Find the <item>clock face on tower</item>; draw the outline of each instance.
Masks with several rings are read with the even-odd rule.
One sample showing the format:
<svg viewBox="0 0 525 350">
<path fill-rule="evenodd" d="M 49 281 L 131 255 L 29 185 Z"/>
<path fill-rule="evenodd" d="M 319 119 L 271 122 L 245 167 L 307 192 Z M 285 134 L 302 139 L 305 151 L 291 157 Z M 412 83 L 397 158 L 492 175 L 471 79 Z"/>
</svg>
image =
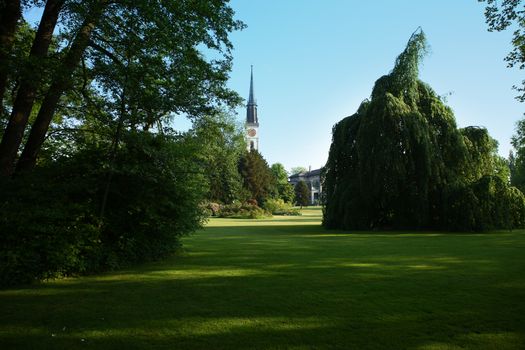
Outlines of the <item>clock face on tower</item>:
<svg viewBox="0 0 525 350">
<path fill-rule="evenodd" d="M 249 129 L 248 130 L 248 134 L 250 137 L 254 137 L 256 134 L 257 133 L 255 129 L 251 128 Z"/>
</svg>

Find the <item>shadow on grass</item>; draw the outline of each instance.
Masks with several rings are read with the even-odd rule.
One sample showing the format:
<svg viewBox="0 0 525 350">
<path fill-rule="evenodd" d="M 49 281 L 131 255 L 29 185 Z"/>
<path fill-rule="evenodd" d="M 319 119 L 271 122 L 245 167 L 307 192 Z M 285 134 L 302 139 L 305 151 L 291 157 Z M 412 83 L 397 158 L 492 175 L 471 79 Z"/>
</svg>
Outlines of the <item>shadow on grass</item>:
<svg viewBox="0 0 525 350">
<path fill-rule="evenodd" d="M 51 282 L 29 288 L 0 291 L 0 348 L 70 349 L 74 348 L 121 349 L 165 348 L 170 349 L 284 349 L 290 348 L 319 349 L 519 349 L 525 347 L 525 315 L 524 238 L 520 234 L 461 236 L 408 234 L 380 235 L 369 233 L 333 235 L 313 225 L 275 225 L 250 227 L 211 227 L 185 240 L 185 252 L 180 256 L 117 273 Z"/>
</svg>

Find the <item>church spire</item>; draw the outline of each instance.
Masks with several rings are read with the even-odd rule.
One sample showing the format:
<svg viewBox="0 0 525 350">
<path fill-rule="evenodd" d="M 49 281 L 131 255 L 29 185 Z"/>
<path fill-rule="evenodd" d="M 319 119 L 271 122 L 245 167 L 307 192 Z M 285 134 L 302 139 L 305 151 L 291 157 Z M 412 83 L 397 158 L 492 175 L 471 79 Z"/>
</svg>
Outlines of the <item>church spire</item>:
<svg viewBox="0 0 525 350">
<path fill-rule="evenodd" d="M 248 104 L 255 104 L 254 96 L 253 81 L 253 65 L 251 65 L 251 71 L 250 84 L 250 88 Z"/>
<path fill-rule="evenodd" d="M 247 116 L 246 123 L 249 124 L 254 124 L 258 125 L 257 110 L 257 104 L 254 97 L 253 76 L 253 64 L 251 67 L 250 88 L 249 97 L 247 105 Z"/>
</svg>

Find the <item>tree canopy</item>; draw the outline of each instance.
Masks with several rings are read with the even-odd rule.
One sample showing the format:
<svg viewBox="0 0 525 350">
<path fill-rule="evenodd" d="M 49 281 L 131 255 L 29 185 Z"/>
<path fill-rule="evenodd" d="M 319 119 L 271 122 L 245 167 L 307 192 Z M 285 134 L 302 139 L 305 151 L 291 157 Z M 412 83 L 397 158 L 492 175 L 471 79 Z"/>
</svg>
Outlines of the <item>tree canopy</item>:
<svg viewBox="0 0 525 350">
<path fill-rule="evenodd" d="M 6 74 L 5 81 L 21 81 L 9 113 L 9 119 L 0 144 L 0 173 L 9 176 L 16 168 L 20 171 L 29 170 L 35 166 L 39 154 L 53 127 L 53 121 L 64 102 L 72 102 L 65 116 L 71 124 L 79 125 L 86 116 L 80 113 L 70 113 L 75 109 L 90 109 L 98 124 L 106 126 L 114 133 L 123 128 L 150 128 L 177 116 L 184 116 L 193 119 L 214 113 L 219 105 L 234 106 L 241 101 L 238 95 L 225 86 L 231 66 L 231 43 L 227 34 L 244 27 L 243 23 L 233 19 L 233 10 L 223 1 L 196 2 L 192 1 L 114 1 L 100 0 L 81 1 L 75 0 L 47 0 L 38 29 L 35 35 L 23 75 Z M 11 66 L 16 56 L 12 54 L 12 44 L 1 42 L 0 52 L 10 52 L 4 57 L 0 55 L 6 66 Z M 42 77 L 36 74 L 51 56 L 55 67 L 48 76 Z M 61 29 L 57 44 L 50 49 L 51 36 L 57 23 Z M 76 92 L 76 100 L 64 101 L 64 96 L 72 92 Z M 41 88 L 42 102 L 35 106 L 36 93 Z M 35 119 L 29 124 L 29 115 L 36 106 Z M 42 2 L 28 2 L 30 6 L 37 6 Z M 1 98 L 5 105 L 5 95 L 2 91 Z M 17 161 L 17 153 L 21 150 L 21 155 Z"/>
<path fill-rule="evenodd" d="M 109 0 L 9 0 L 0 2 L 0 108 L 2 129 L 0 133 L 0 285 L 33 281 L 45 278 L 111 269 L 135 262 L 161 258 L 174 252 L 180 245 L 180 236 L 198 229 L 205 218 L 205 211 L 201 204 L 205 199 L 219 198 L 228 203 L 240 195 L 242 181 L 237 169 L 237 161 L 245 147 L 240 133 L 225 112 L 240 104 L 240 96 L 226 86 L 232 63 L 230 33 L 244 28 L 244 24 L 234 19 L 234 13 L 227 1 Z M 44 7 L 38 27 L 34 28 L 21 20 L 22 7 L 30 8 Z M 180 118 L 191 120 L 192 128 L 186 132 L 175 131 L 175 126 Z"/>
<path fill-rule="evenodd" d="M 200 163 L 204 170 L 204 175 L 208 183 L 208 190 L 207 197 L 208 201 L 230 204 L 234 201 L 241 199 L 245 196 L 243 190 L 242 179 L 238 170 L 238 161 L 246 149 L 246 144 L 241 127 L 237 125 L 232 115 L 222 112 L 214 115 L 205 117 L 200 119 L 194 123 L 194 128 L 190 131 L 195 136 L 194 140 L 198 142 L 197 148 L 200 150 L 195 156 L 195 160 Z"/>
<path fill-rule="evenodd" d="M 392 228 L 476 229 L 522 225 L 524 216 L 522 194 L 509 188 L 504 179 L 504 173 L 496 153 L 497 145 L 484 128 L 472 128 L 458 129 L 452 111 L 429 86 L 418 79 L 419 63 L 426 51 L 426 39 L 422 30 L 418 30 L 411 37 L 405 49 L 398 57 L 391 73 L 376 80 L 370 100 L 365 100 L 355 114 L 342 120 L 334 126 L 332 142 L 325 172 L 326 204 L 323 223 L 326 227 L 351 229 Z M 491 201 L 484 191 L 494 194 L 494 187 L 477 185 L 479 181 L 497 185 L 500 204 L 512 214 L 512 220 L 494 212 L 494 207 L 482 204 L 465 207 L 469 203 Z M 458 210 L 472 219 L 467 222 L 458 223 Z M 484 181 L 485 177 L 498 179 Z"/>
<path fill-rule="evenodd" d="M 244 188 L 251 194 L 251 199 L 255 199 L 260 204 L 264 203 L 266 198 L 274 197 L 276 193 L 276 180 L 268 164 L 261 154 L 256 149 L 251 151 L 246 151 L 242 157 L 240 158 L 238 168 L 243 180 Z"/>
<path fill-rule="evenodd" d="M 509 162 L 511 173 L 511 184 L 519 189 L 523 192 L 525 191 L 525 119 L 522 119 L 517 122 L 516 127 L 516 131 L 512 138 L 511 142 L 515 152 L 515 155 L 512 151 L 509 156 Z"/>
<path fill-rule="evenodd" d="M 296 204 L 302 207 L 304 206 L 308 206 L 310 204 L 310 200 L 311 192 L 308 186 L 305 181 L 301 180 L 296 184 L 294 189 L 295 191 L 295 198 Z"/>
<path fill-rule="evenodd" d="M 485 15 L 488 26 L 490 31 L 502 31 L 510 28 L 514 29 L 512 42 L 513 48 L 510 53 L 506 56 L 505 60 L 509 67 L 517 67 L 520 69 L 525 69 L 525 2 L 522 0 L 477 0 L 480 2 L 486 2 Z M 525 80 L 523 80 L 520 86 L 513 86 L 520 94 L 516 98 L 521 102 L 525 102 Z"/>
<path fill-rule="evenodd" d="M 288 183 L 288 173 L 285 169 L 284 165 L 280 163 L 276 163 L 271 165 L 271 170 L 276 180 L 276 183 L 278 195 L 284 202 L 291 203 L 293 204 L 295 195 L 293 185 Z"/>
<path fill-rule="evenodd" d="M 290 172 L 290 175 L 294 175 L 307 172 L 307 169 L 305 167 L 301 166 L 296 166 L 298 167 L 293 167 Z"/>
</svg>

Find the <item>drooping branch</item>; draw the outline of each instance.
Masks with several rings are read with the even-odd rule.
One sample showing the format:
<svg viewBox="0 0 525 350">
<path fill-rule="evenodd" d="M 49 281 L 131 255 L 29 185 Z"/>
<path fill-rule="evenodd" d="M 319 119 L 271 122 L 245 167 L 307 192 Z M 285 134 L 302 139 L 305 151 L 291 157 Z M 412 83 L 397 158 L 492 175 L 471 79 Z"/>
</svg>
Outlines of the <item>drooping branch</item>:
<svg viewBox="0 0 525 350">
<path fill-rule="evenodd" d="M 109 58 L 116 64 L 122 68 L 126 67 L 125 66 L 123 62 L 113 53 L 107 49 L 91 40 L 90 39 L 88 46 L 91 47 Z"/>
</svg>

